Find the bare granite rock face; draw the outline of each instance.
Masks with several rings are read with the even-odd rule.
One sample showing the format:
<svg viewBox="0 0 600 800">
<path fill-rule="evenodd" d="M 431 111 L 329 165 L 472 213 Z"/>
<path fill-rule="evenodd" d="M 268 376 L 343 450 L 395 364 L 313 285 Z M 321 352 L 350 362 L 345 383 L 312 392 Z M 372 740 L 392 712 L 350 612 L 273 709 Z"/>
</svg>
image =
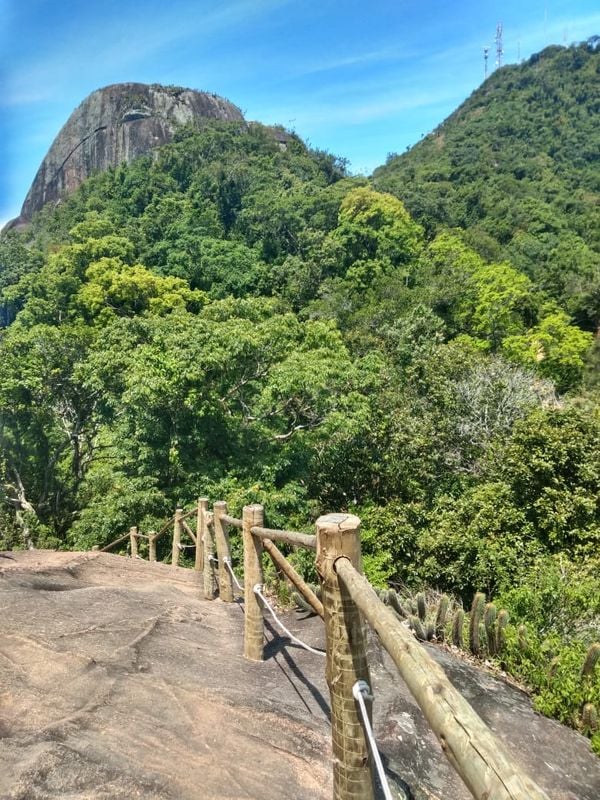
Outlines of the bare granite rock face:
<svg viewBox="0 0 600 800">
<path fill-rule="evenodd" d="M 242 655 L 243 605 L 203 600 L 198 572 L 109 554 L 26 551 L 0 562 L 0 800 L 131 800 L 326 800 L 332 795 L 329 704 L 323 657 L 296 647 L 266 620 L 267 640 L 264 663 L 247 661 Z M 440 648 L 427 646 L 454 683 L 507 748 L 512 759 L 545 789 L 552 800 L 597 800 L 600 795 L 600 760 L 590 752 L 589 742 L 574 731 L 534 713 L 526 694 Z M 369 644 L 369 662 L 375 697 L 375 731 L 395 800 L 469 800 L 470 794 L 459 779 L 387 654 L 372 634 Z M 323 621 L 291 613 L 284 616 L 290 631 L 317 648 L 324 645 Z"/>
<path fill-rule="evenodd" d="M 171 140 L 175 129 L 179 125 L 203 119 L 215 119 L 229 121 L 243 121 L 243 116 L 240 110 L 230 102 L 216 95 L 184 88 L 136 83 L 124 83 L 107 86 L 90 94 L 71 115 L 55 139 L 41 165 L 25 200 L 19 218 L 9 223 L 10 227 L 22 226 L 47 203 L 56 201 L 73 191 L 91 174 L 134 159 Z"/>
</svg>

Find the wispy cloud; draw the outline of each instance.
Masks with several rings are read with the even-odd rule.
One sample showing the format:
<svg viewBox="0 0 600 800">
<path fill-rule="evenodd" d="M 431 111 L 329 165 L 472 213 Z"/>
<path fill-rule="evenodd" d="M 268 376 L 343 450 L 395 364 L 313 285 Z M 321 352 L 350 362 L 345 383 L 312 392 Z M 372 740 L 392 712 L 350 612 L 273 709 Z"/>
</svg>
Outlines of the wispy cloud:
<svg viewBox="0 0 600 800">
<path fill-rule="evenodd" d="M 446 87 L 439 90 L 428 90 L 414 89 L 409 92 L 396 91 L 383 93 L 368 100 L 359 97 L 355 102 L 335 103 L 318 102 L 303 104 L 300 111 L 298 107 L 276 106 L 253 109 L 253 113 L 260 119 L 272 122 L 276 121 L 293 123 L 296 127 L 308 130 L 320 129 L 344 125 L 359 126 L 396 117 L 398 114 L 405 113 L 426 107 L 434 107 L 454 102 L 463 95 L 458 87 Z"/>
<path fill-rule="evenodd" d="M 404 48 L 396 46 L 363 52 L 359 52 L 345 56 L 335 57 L 316 63 L 308 63 L 294 70 L 292 74 L 298 76 L 307 76 L 371 64 L 404 61 L 411 59 L 420 54 L 420 50 Z"/>
<path fill-rule="evenodd" d="M 73 64 L 77 65 L 77 77 L 105 75 L 99 80 L 112 81 L 111 76 L 134 70 L 159 53 L 195 40 L 199 44 L 208 42 L 220 32 L 233 30 L 238 27 L 288 4 L 292 0 L 238 0 L 202 14 L 198 3 L 186 2 L 173 14 L 169 4 L 165 4 L 159 13 L 141 16 L 138 9 L 129 19 L 126 15 L 106 19 L 102 27 L 92 26 L 90 30 L 78 30 L 58 48 L 41 54 L 37 61 L 30 62 L 21 69 L 15 64 L 8 85 L 8 91 L 4 104 L 13 105 L 40 102 L 56 96 L 57 87 L 66 84 L 73 75 Z M 98 86 L 98 77 L 93 84 Z"/>
<path fill-rule="evenodd" d="M 545 18 L 541 13 L 539 22 L 535 25 L 530 25 L 522 30 L 518 30 L 518 36 L 523 52 L 529 53 L 553 43 L 566 41 L 567 44 L 585 39 L 591 35 L 600 33 L 600 12 L 587 15 L 565 15 L 558 17 L 551 17 Z"/>
</svg>

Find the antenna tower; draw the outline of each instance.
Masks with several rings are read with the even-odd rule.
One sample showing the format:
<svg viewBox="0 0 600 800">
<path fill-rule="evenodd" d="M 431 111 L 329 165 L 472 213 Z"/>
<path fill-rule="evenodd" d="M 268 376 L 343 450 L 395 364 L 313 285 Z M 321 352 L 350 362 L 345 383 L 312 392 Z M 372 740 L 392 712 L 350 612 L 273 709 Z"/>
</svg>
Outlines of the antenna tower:
<svg viewBox="0 0 600 800">
<path fill-rule="evenodd" d="M 503 45 L 502 36 L 503 30 L 502 21 L 497 24 L 495 43 L 496 41 L 496 67 L 502 67 Z"/>
<path fill-rule="evenodd" d="M 488 75 L 488 65 L 489 47 L 485 46 L 483 49 L 484 57 L 484 80 L 486 80 Z"/>
</svg>

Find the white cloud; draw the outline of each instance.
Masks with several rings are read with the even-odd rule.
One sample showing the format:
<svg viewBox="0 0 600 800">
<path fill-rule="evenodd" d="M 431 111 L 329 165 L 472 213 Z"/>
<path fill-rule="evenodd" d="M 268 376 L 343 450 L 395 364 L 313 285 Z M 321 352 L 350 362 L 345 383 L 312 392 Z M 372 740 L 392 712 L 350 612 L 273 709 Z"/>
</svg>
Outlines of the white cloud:
<svg viewBox="0 0 600 800">
<path fill-rule="evenodd" d="M 239 0 L 203 14 L 198 3 L 189 2 L 174 13 L 169 4 L 165 4 L 163 13 L 141 16 L 137 8 L 132 18 L 122 16 L 106 19 L 101 27 L 95 25 L 87 29 L 77 29 L 70 37 L 57 43 L 52 51 L 42 53 L 39 59 L 22 68 L 17 61 L 11 64 L 6 104 L 14 105 L 39 102 L 55 98 L 59 87 L 72 83 L 74 73 L 79 79 L 87 79 L 96 89 L 101 81 L 109 82 L 119 73 L 132 71 L 156 54 L 195 39 L 199 44 L 211 40 L 219 31 L 232 29 L 253 19 L 288 4 L 291 0 Z"/>
</svg>

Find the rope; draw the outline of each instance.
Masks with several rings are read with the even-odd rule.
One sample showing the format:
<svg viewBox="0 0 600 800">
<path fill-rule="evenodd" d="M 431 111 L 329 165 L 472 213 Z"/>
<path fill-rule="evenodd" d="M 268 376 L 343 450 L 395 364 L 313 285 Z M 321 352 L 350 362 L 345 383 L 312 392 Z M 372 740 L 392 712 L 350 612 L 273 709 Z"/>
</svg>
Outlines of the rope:
<svg viewBox="0 0 600 800">
<path fill-rule="evenodd" d="M 368 742 L 373 758 L 385 800 L 393 800 L 387 779 L 375 739 L 365 703 L 365 699 L 373 700 L 368 682 L 359 680 L 354 683 L 352 690 L 353 695 L 358 704 Z"/>
<path fill-rule="evenodd" d="M 233 580 L 240 591 L 244 592 L 244 588 L 239 582 L 232 568 L 231 564 L 230 559 L 226 557 L 223 560 L 232 577 Z"/>
<path fill-rule="evenodd" d="M 279 627 L 290 639 L 292 641 L 301 647 L 313 653 L 324 656 L 326 655 L 325 651 L 313 648 L 292 634 L 277 616 L 274 610 L 262 592 L 262 584 L 256 584 L 253 588 L 254 593 L 260 597 L 264 604 L 271 614 L 274 620 Z"/>
</svg>

